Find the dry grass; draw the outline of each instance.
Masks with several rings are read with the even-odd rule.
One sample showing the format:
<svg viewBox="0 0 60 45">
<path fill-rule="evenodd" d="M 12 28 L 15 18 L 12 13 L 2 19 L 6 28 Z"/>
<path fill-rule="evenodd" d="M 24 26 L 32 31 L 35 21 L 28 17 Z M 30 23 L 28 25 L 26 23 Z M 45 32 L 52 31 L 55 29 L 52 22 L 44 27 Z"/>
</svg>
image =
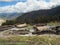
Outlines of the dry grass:
<svg viewBox="0 0 60 45">
<path fill-rule="evenodd" d="M 11 44 L 16 45 L 60 45 L 60 37 L 52 36 L 12 36 L 10 37 L 4 38 L 0 38 L 0 44 L 4 43 L 6 44 L 4 45 L 13 45 Z M 13 44 L 10 43 L 11 41 L 12 43 Z M 1 43 L 1 42 L 2 42 L 3 43 Z M 18 42 L 18 43 L 17 44 L 17 42 Z"/>
<path fill-rule="evenodd" d="M 60 25 L 60 22 L 51 22 L 47 24 L 50 25 L 55 26 Z"/>
</svg>

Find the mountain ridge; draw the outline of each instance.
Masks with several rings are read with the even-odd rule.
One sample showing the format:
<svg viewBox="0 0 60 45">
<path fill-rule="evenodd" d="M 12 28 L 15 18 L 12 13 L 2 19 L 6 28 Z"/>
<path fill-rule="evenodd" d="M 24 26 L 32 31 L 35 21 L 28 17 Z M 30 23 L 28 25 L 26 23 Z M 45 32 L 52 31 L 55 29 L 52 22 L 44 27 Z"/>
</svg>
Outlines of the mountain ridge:
<svg viewBox="0 0 60 45">
<path fill-rule="evenodd" d="M 40 20 L 43 20 L 43 19 L 46 20 L 46 22 L 49 20 L 46 20 L 48 18 L 50 21 L 54 20 L 55 21 L 55 19 L 60 21 L 59 19 L 60 19 L 60 6 L 57 6 L 58 7 L 52 8 L 52 9 L 47 9 L 47 10 L 45 9 L 45 10 L 37 10 L 37 11 L 31 11 L 31 12 L 25 13 L 17 18 L 17 21 L 21 22 L 22 21 L 22 22 L 33 22 L 39 20 L 40 23 Z M 38 18 L 41 18 L 41 19 L 38 19 Z M 52 19 L 49 19 L 49 18 L 52 18 Z M 46 19 L 44 19 L 45 17 Z M 59 19 L 58 18 L 59 18 Z M 19 20 L 20 19 L 20 20 Z M 30 21 L 29 21 L 30 20 Z"/>
<path fill-rule="evenodd" d="M 7 20 L 14 19 L 19 16 L 23 14 L 21 13 L 0 13 L 0 18 L 6 19 Z"/>
<path fill-rule="evenodd" d="M 3 18 L 8 20 L 11 19 L 15 19 L 20 17 L 31 18 L 29 17 L 34 18 L 35 18 L 40 15 L 55 15 L 60 14 L 60 6 L 55 7 L 50 9 L 45 9 L 37 10 L 25 13 L 0 13 L 0 18 Z M 28 15 L 29 15 L 29 16 L 28 17 Z M 36 17 L 36 15 L 37 15 L 37 16 Z"/>
</svg>

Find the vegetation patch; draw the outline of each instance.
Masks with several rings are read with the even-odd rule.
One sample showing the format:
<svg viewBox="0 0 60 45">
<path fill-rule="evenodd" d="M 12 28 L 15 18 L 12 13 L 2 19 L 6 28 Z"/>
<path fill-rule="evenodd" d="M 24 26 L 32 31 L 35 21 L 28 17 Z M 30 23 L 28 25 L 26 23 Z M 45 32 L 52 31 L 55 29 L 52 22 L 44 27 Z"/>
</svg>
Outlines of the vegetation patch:
<svg viewBox="0 0 60 45">
<path fill-rule="evenodd" d="M 13 37 L 2 38 L 4 39 L 0 38 L 0 45 L 60 45 L 60 37 L 52 36 L 11 36 Z"/>
</svg>

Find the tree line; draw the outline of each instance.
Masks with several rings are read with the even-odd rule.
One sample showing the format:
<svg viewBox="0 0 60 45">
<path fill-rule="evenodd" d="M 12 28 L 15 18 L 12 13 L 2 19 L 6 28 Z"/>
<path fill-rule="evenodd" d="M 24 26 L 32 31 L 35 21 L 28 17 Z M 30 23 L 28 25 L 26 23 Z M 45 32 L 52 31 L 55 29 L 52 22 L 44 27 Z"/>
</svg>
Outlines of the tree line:
<svg viewBox="0 0 60 45">
<path fill-rule="evenodd" d="M 60 22 L 60 15 L 42 15 L 40 16 L 36 16 L 38 17 L 31 19 L 33 18 L 23 18 L 25 17 L 22 18 L 21 16 L 14 20 L 6 20 L 6 22 L 1 25 L 13 25 L 18 23 L 22 23 L 33 24 L 40 23 L 44 23 L 55 22 L 55 21 Z"/>
</svg>

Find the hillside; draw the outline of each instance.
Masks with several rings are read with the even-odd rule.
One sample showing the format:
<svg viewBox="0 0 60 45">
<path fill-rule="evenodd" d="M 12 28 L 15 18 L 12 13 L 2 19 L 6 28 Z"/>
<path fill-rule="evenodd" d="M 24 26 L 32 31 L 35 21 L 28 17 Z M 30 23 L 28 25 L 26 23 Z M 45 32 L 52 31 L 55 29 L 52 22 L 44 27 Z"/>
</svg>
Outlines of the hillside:
<svg viewBox="0 0 60 45">
<path fill-rule="evenodd" d="M 24 14 L 20 16 L 16 19 L 19 24 L 19 22 L 22 23 L 26 23 L 24 22 L 29 23 L 41 23 L 39 22 L 44 23 L 54 21 L 60 21 L 60 6 L 56 6 L 58 7 L 55 7 L 51 9 L 39 10 L 26 13 L 24 13 Z"/>
<path fill-rule="evenodd" d="M 23 14 L 21 13 L 0 13 L 0 18 L 6 19 L 10 19 L 8 20 L 13 19 L 14 19 L 19 16 Z"/>
<path fill-rule="evenodd" d="M 13 24 L 13 25 L 17 23 L 28 23 L 28 24 L 36 24 L 36 23 L 50 23 L 50 22 L 60 22 L 60 6 L 58 6 L 51 9 L 45 9 L 45 10 L 36 10 L 36 11 L 28 12 L 28 13 L 24 13 L 20 15 L 20 13 L 18 14 L 15 13 L 9 16 L 8 16 L 8 19 L 10 18 L 10 19 L 12 19 L 14 16 L 16 19 L 15 20 L 7 20 L 6 23 L 3 23 L 3 25 L 12 25 Z M 17 18 L 16 18 L 17 17 Z M 11 22 L 11 23 L 10 23 Z"/>
</svg>

